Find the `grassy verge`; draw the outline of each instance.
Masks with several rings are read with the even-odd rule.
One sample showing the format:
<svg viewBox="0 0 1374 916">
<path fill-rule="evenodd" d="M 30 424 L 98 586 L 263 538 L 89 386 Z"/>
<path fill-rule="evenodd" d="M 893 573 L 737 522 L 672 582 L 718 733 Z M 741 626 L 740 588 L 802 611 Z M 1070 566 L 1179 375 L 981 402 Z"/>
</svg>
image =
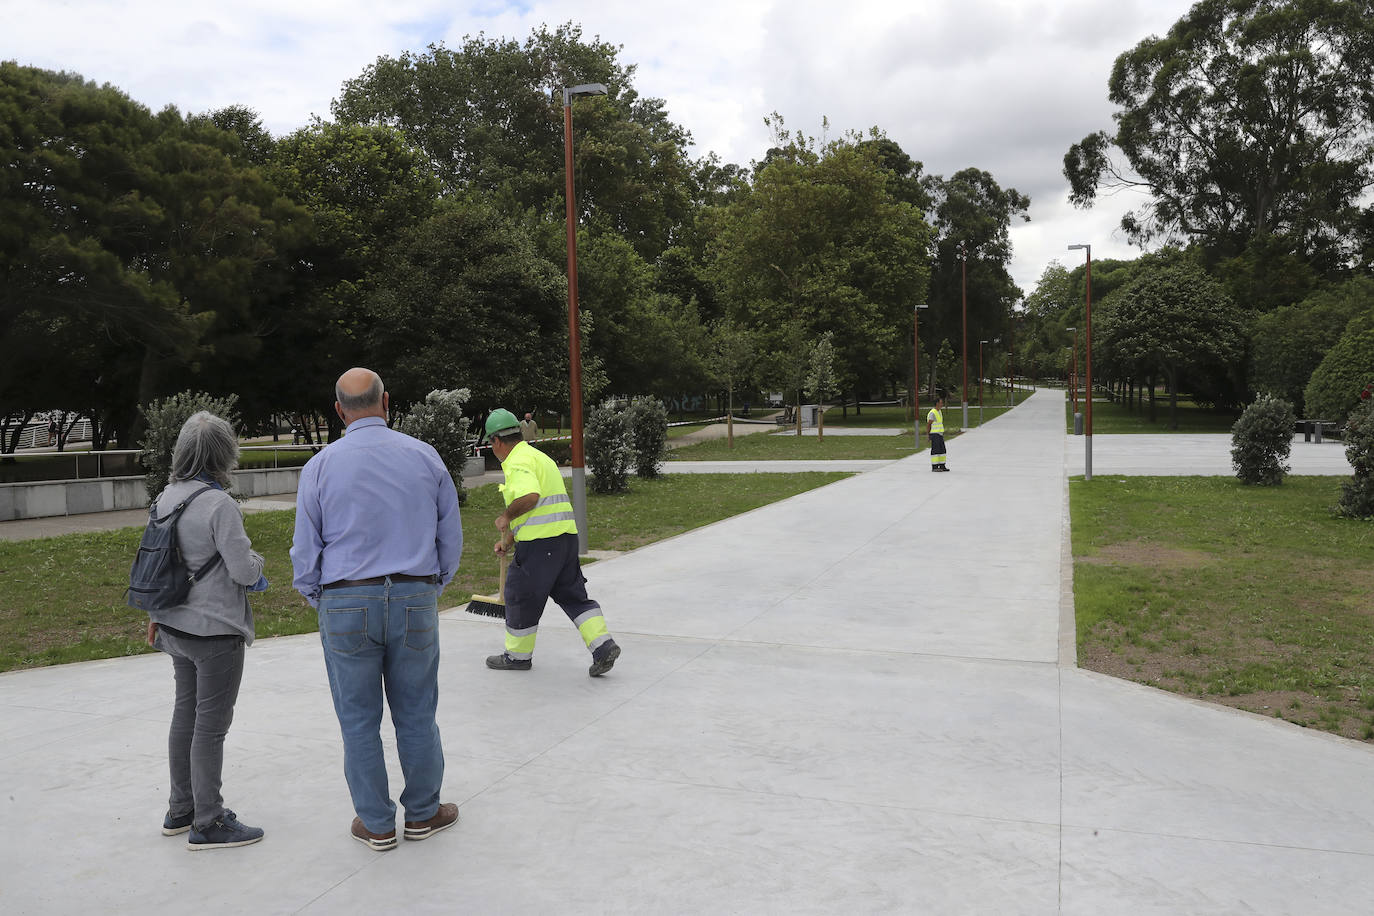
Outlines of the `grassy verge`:
<svg viewBox="0 0 1374 916">
<path fill-rule="evenodd" d="M 910 432 L 894 436 L 826 436 L 823 440 L 814 435 L 797 436 L 791 431 L 736 435 L 732 449 L 724 438 L 675 448 L 669 456 L 669 461 L 770 460 L 796 460 L 857 459 L 894 460 L 909 456 L 916 451 Z M 930 446 L 922 429 L 920 449 Z M 951 430 L 946 439 L 954 438 Z"/>
<path fill-rule="evenodd" d="M 1093 400 L 1093 434 L 1166 433 L 1229 433 L 1239 415 L 1231 411 L 1200 407 L 1185 398 L 1179 398 L 1177 413 L 1178 429 L 1170 429 L 1170 415 L 1167 396 L 1157 399 L 1155 421 L 1150 423 L 1148 402 L 1133 411 L 1122 403 Z M 1073 432 L 1073 406 L 1066 406 L 1066 431 Z M 1080 413 L 1085 409 L 1081 399 L 1078 404 Z"/>
<path fill-rule="evenodd" d="M 1281 487 L 1247 487 L 1230 478 L 1129 478 L 1098 476 L 1090 483 L 1070 482 L 1079 663 L 1086 668 L 1366 741 L 1374 739 L 1374 614 L 1368 597 L 1374 592 L 1374 572 L 1368 561 L 1374 541 L 1374 526 L 1331 516 L 1339 494 L 1340 478 L 1291 476 Z"/>
<path fill-rule="evenodd" d="M 0 577 L 4 582 L 4 601 L 0 603 L 0 670 L 137 654 L 150 650 L 141 642 L 145 615 L 125 606 L 122 595 L 142 528 L 132 528 L 23 541 L 0 542 Z M 782 475 L 671 475 L 655 480 L 633 480 L 630 493 L 608 496 L 588 494 L 589 545 L 594 549 L 628 550 L 714 522 L 850 476 L 837 473 L 801 473 Z M 244 521 L 255 548 L 267 558 L 267 575 L 273 587 L 252 599 L 259 638 L 315 631 L 315 613 L 291 587 L 290 549 L 294 524 L 294 511 L 252 513 Z M 490 593 L 496 590 L 498 565 L 491 548 L 497 534 L 492 521 L 501 506 L 497 488 L 489 485 L 472 490 L 463 512 L 464 548 L 460 571 L 441 599 L 441 608 L 464 604 L 473 592 Z"/>
</svg>

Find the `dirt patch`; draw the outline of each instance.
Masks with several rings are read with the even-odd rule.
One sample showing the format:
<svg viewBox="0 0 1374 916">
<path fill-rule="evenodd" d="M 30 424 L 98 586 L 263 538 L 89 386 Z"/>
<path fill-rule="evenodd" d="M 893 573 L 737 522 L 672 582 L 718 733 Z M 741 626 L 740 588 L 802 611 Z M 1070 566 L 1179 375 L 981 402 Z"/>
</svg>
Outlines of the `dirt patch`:
<svg viewBox="0 0 1374 916">
<path fill-rule="evenodd" d="M 1105 546 L 1092 555 L 1075 557 L 1075 562 L 1093 565 L 1124 566 L 1135 566 L 1156 569 L 1190 569 L 1204 567 L 1214 561 L 1206 552 L 1170 547 L 1140 540 L 1135 540 Z"/>
</svg>

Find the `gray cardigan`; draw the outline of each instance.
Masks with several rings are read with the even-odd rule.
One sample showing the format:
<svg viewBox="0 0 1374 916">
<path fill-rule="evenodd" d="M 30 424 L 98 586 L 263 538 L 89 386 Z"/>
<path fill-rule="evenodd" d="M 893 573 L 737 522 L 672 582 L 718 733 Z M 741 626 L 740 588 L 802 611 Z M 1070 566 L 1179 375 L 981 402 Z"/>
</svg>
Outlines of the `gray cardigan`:
<svg viewBox="0 0 1374 916">
<path fill-rule="evenodd" d="M 206 574 L 204 579 L 195 583 L 183 605 L 149 612 L 153 621 L 187 633 L 204 636 L 241 635 L 249 645 L 254 639 L 253 617 L 245 589 L 258 581 L 264 566 L 264 558 L 251 549 L 251 543 L 245 531 L 241 512 L 234 498 L 222 490 L 212 489 L 198 497 L 184 511 L 177 525 L 177 540 L 187 568 L 196 571 L 218 552 L 223 561 Z M 180 502 L 207 484 L 194 480 L 170 483 L 156 500 L 159 516 L 171 511 Z"/>
</svg>

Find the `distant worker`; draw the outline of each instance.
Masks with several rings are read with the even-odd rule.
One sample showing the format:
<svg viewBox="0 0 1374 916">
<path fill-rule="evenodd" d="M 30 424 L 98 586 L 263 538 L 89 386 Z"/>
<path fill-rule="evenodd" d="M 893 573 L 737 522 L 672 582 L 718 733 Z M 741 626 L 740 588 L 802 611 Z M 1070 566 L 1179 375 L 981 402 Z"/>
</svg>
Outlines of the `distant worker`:
<svg viewBox="0 0 1374 916">
<path fill-rule="evenodd" d="M 946 463 L 946 448 L 943 434 L 945 430 L 942 412 L 945 402 L 943 394 L 937 394 L 936 404 L 929 412 L 927 418 L 932 472 L 946 472 L 950 470 Z"/>
<path fill-rule="evenodd" d="M 547 455 L 522 440 L 518 422 L 510 411 L 498 408 L 489 415 L 484 426 L 493 451 L 501 463 L 506 482 L 499 486 L 507 507 L 494 521 L 501 536 L 494 547 L 498 556 L 506 553 L 508 540 L 513 537 L 514 555 L 505 580 L 506 632 L 504 653 L 486 658 L 487 667 L 498 670 L 530 670 L 538 625 L 549 597 L 553 599 L 572 620 L 593 658 L 588 673 L 597 678 L 611 669 L 622 650 L 610 636 L 599 604 L 588 597 L 578 555 L 579 541 L 573 510 L 558 466 Z"/>
<path fill-rule="evenodd" d="M 315 607 L 329 685 L 344 744 L 344 770 L 355 812 L 350 835 L 378 852 L 397 847 L 396 815 L 380 733 L 384 694 L 391 714 L 404 784 L 399 800 L 405 812 L 404 839 L 421 841 L 453 825 L 460 816 L 456 804 L 440 802 L 445 760 L 436 719 L 440 654 L 437 597 L 458 570 L 462 545 L 461 521 L 455 485 L 433 446 L 387 427 L 389 396 L 376 372 L 358 367 L 344 373 L 335 384 L 335 410 L 346 426 L 345 436 L 313 456 L 300 473 L 292 556 L 295 588 Z"/>
<path fill-rule="evenodd" d="M 523 441 L 531 441 L 538 438 L 540 430 L 537 423 L 530 412 L 527 412 L 520 424 L 520 429 Z"/>
</svg>

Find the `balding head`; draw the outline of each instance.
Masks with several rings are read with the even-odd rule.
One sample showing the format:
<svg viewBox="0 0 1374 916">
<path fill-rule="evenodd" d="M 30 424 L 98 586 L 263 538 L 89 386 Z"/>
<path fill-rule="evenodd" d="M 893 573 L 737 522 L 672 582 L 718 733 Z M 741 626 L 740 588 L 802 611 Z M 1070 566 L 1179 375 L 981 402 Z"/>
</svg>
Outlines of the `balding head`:
<svg viewBox="0 0 1374 916">
<path fill-rule="evenodd" d="M 385 419 L 388 396 L 385 392 L 380 377 L 370 369 L 355 367 L 344 373 L 335 383 L 336 409 L 346 425 L 364 417 L 375 416 Z"/>
</svg>

